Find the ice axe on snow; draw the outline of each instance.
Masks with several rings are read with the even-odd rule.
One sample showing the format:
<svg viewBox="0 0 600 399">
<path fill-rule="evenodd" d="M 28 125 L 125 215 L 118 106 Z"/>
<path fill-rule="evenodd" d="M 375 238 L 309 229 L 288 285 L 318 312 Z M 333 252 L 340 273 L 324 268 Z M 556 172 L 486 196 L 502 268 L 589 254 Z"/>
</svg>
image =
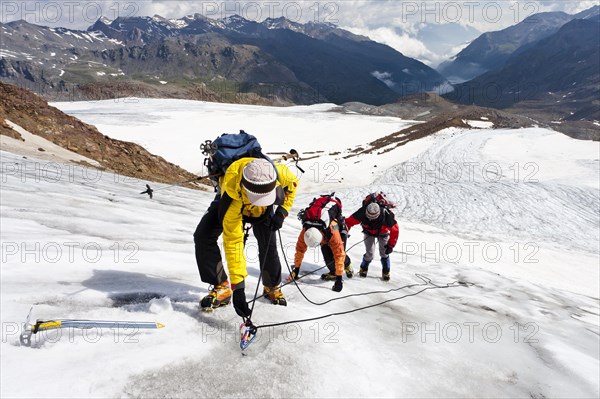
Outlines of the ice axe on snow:
<svg viewBox="0 0 600 399">
<path fill-rule="evenodd" d="M 151 200 L 153 197 L 153 193 L 157 191 L 163 190 L 179 186 L 190 183 L 201 181 L 207 179 L 218 177 L 221 175 L 219 174 L 211 174 L 209 175 L 201 176 L 190 179 L 183 181 L 178 182 L 167 186 L 155 189 L 152 189 L 149 184 L 146 184 L 146 190 L 140 193 L 141 195 L 148 194 Z M 281 156 L 277 158 L 272 160 L 273 163 L 284 162 L 290 160 L 294 161 L 297 168 L 303 173 L 306 172 L 297 164 L 300 160 L 299 153 L 295 149 L 291 149 L 288 153 Z"/>
<path fill-rule="evenodd" d="M 40 320 L 39 318 L 34 324 L 30 324 L 30 319 L 33 308 L 32 306 L 24 324 L 23 330 L 19 338 L 21 344 L 28 347 L 31 346 L 31 336 L 43 331 L 56 330 L 66 328 L 90 329 L 95 328 L 117 329 L 121 328 L 126 329 L 133 329 L 137 332 L 137 329 L 159 329 L 166 326 L 158 322 L 117 321 L 80 320 L 66 319 Z"/>
</svg>

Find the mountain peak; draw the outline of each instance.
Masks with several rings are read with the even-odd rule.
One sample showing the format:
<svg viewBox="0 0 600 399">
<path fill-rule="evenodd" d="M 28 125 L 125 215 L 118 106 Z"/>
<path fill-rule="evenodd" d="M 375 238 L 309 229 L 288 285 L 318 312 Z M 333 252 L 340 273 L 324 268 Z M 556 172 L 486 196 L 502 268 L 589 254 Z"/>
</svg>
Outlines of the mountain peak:
<svg viewBox="0 0 600 399">
<path fill-rule="evenodd" d="M 251 21 L 237 14 L 234 14 L 234 15 L 220 19 L 220 21 L 224 22 L 225 24 L 238 23 L 246 23 Z"/>
<path fill-rule="evenodd" d="M 270 17 L 264 20 L 263 23 L 270 23 L 268 24 L 275 23 L 282 23 L 288 21 L 285 17 L 281 16 L 281 17 L 274 18 L 270 18 Z"/>
<path fill-rule="evenodd" d="M 177 29 L 182 29 L 187 27 L 191 24 L 197 21 L 206 21 L 209 19 L 203 15 L 199 13 L 190 14 L 178 19 L 169 19 L 168 22 Z"/>
<path fill-rule="evenodd" d="M 168 23 L 168 20 L 165 18 L 157 14 L 156 14 L 152 17 L 152 21 L 153 20 L 157 22 L 161 22 Z"/>
<path fill-rule="evenodd" d="M 98 20 L 97 22 L 100 22 L 106 25 L 110 25 L 113 21 L 108 18 L 104 16 L 101 16 Z"/>
<path fill-rule="evenodd" d="M 198 20 L 207 20 L 208 18 L 202 14 L 198 13 L 193 13 L 195 14 L 191 14 L 187 15 L 180 19 L 179 20 L 190 22 Z"/>
<path fill-rule="evenodd" d="M 569 18 L 569 14 L 561 11 L 552 11 L 548 12 L 542 12 L 535 14 L 531 15 L 524 19 L 521 23 L 530 23 L 548 21 L 553 20 L 558 18 L 562 20 Z"/>
<path fill-rule="evenodd" d="M 18 20 L 12 21 L 7 23 L 7 25 L 13 28 L 23 26 L 33 25 L 24 20 L 25 19 L 20 19 Z"/>
<path fill-rule="evenodd" d="M 303 31 L 303 25 L 299 23 L 289 20 L 283 16 L 278 18 L 268 18 L 261 23 L 269 29 L 287 29 L 295 31 Z"/>
<path fill-rule="evenodd" d="M 516 24 L 499 31 L 484 33 L 459 52 L 452 62 L 443 64 L 440 68 L 440 72 L 455 81 L 467 81 L 503 65 L 508 60 L 510 56 L 522 47 L 531 45 L 538 41 L 556 33 L 563 25 L 571 21 L 575 16 L 560 12 L 543 12 L 531 16 Z"/>
<path fill-rule="evenodd" d="M 115 20 L 111 20 L 105 16 L 101 16 L 95 23 L 87 28 L 88 33 L 89 32 L 98 31 L 106 33 L 108 31 L 115 28 L 113 28 L 113 23 L 119 19 Z"/>
</svg>

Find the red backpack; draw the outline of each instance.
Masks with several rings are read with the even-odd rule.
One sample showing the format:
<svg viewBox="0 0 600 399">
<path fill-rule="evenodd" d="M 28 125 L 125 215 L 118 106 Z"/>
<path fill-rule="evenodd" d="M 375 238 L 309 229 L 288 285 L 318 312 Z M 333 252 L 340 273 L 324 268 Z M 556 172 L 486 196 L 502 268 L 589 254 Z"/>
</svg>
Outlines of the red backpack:
<svg viewBox="0 0 600 399">
<path fill-rule="evenodd" d="M 301 211 L 298 215 L 299 220 L 301 220 L 303 224 L 323 224 L 321 217 L 323 209 L 330 203 L 334 202 L 336 206 L 332 207 L 329 211 L 331 220 L 335 219 L 339 222 L 342 216 L 342 201 L 333 193 L 329 195 L 323 195 L 317 198 L 314 198 L 308 207 Z M 327 226 L 322 226 L 326 228 Z"/>
</svg>

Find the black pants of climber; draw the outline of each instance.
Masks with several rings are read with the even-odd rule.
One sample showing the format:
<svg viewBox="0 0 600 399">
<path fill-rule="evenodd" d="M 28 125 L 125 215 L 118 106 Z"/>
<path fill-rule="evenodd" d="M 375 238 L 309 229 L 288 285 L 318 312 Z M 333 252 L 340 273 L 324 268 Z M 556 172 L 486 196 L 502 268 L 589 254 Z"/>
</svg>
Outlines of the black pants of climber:
<svg viewBox="0 0 600 399">
<path fill-rule="evenodd" d="M 222 217 L 219 216 L 225 214 L 226 209 L 223 209 L 226 204 L 217 197 L 210 205 L 197 227 L 194 234 L 195 252 L 196 261 L 201 278 L 203 282 L 213 285 L 219 285 L 227 280 L 227 275 L 224 269 L 220 249 L 218 246 L 217 241 L 223 231 L 222 226 Z"/>
<path fill-rule="evenodd" d="M 331 273 L 335 274 L 335 261 L 333 253 L 329 245 L 321 245 L 321 251 L 325 262 L 330 272 Z M 344 267 L 346 268 L 351 264 L 351 260 L 347 254 L 344 263 Z M 347 234 L 342 233 L 341 236 L 345 248 L 346 248 L 347 238 Z"/>
<path fill-rule="evenodd" d="M 214 285 L 219 285 L 226 281 L 228 277 L 224 268 L 221 253 L 217 243 L 219 236 L 223 233 L 222 224 L 223 217 L 231 201 L 228 197 L 214 199 L 198 225 L 194 235 L 196 261 L 202 282 Z M 264 286 L 271 287 L 277 286 L 281 281 L 281 264 L 278 254 L 276 232 L 272 233 L 269 223 L 269 217 L 251 221 L 253 232 L 257 240 L 259 252 L 260 266 L 262 272 L 262 282 Z"/>
<path fill-rule="evenodd" d="M 264 220 L 252 223 L 252 230 L 258 244 L 258 253 L 261 271 L 262 271 L 262 282 L 265 287 L 273 287 L 278 286 L 281 282 L 281 264 L 278 253 L 277 246 L 277 232 L 271 232 L 270 217 L 264 218 Z"/>
</svg>

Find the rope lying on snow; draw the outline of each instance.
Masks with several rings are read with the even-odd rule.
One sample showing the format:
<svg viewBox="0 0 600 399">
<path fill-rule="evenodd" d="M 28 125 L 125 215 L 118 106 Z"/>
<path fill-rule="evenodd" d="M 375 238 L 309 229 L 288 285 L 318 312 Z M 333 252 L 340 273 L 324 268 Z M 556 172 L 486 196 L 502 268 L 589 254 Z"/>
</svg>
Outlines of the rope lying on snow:
<svg viewBox="0 0 600 399">
<path fill-rule="evenodd" d="M 418 291 L 365 306 L 345 311 L 337 312 L 332 313 L 310 318 L 293 320 L 278 323 L 266 324 L 256 326 L 257 329 L 264 328 L 273 327 L 319 320 L 330 317 L 344 315 L 372 308 L 409 297 L 416 296 L 428 290 L 453 288 L 462 287 L 471 287 L 474 283 L 466 282 L 456 281 L 442 285 L 435 284 L 427 277 L 420 274 L 414 274 L 423 282 L 404 285 L 404 286 L 383 291 L 373 291 L 355 294 L 346 295 L 341 297 L 334 298 L 320 303 L 311 300 L 307 297 L 299 286 L 296 280 L 291 280 L 304 298 L 310 303 L 317 306 L 321 306 L 332 302 L 338 300 L 346 299 L 352 297 L 357 297 L 378 294 L 383 294 L 402 290 L 415 287 L 425 287 Z M 293 273 L 286 257 L 281 239 L 281 234 L 279 231 L 279 239 L 285 262 L 289 272 Z M 319 269 L 313 271 L 302 276 L 301 278 L 313 273 L 327 266 L 327 265 Z M 349 250 L 360 243 L 360 242 L 347 249 Z M 285 285 L 289 284 L 292 282 L 284 284 Z"/>
</svg>

